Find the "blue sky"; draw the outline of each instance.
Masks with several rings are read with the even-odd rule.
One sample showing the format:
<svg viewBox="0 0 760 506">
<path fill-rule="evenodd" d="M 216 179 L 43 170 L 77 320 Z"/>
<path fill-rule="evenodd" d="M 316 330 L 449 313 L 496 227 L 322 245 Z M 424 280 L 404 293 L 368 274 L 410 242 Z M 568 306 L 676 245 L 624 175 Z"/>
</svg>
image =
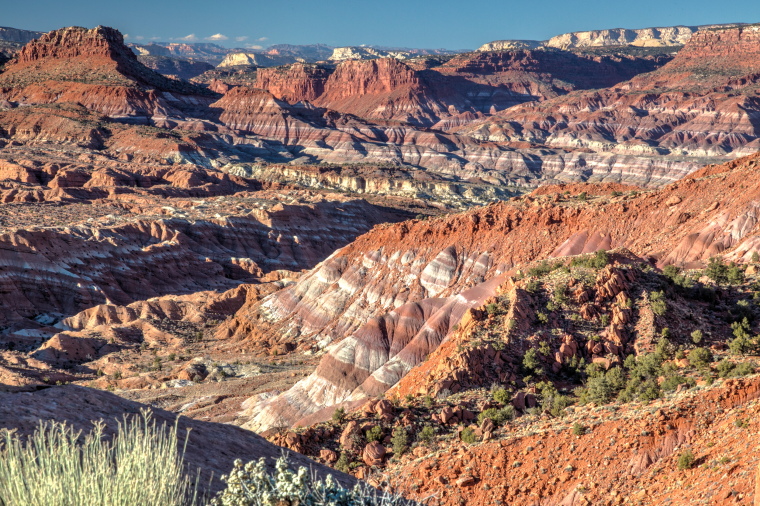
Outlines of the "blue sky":
<svg viewBox="0 0 760 506">
<path fill-rule="evenodd" d="M 720 2 L 712 0 L 644 0 L 628 1 L 610 0 L 520 1 L 506 0 L 452 1 L 389 0 L 379 1 L 353 0 L 274 0 L 266 2 L 254 0 L 0 0 L 0 26 L 46 31 L 72 25 L 91 27 L 100 24 L 114 27 L 129 35 L 129 41 L 146 43 L 152 40 L 173 41 L 215 42 L 229 47 L 264 46 L 279 43 L 305 44 L 322 43 L 336 46 L 368 44 L 375 45 L 460 49 L 475 48 L 488 41 L 500 39 L 545 39 L 564 32 L 618 27 L 629 28 L 738 22 L 760 22 L 760 0 L 735 0 Z"/>
</svg>

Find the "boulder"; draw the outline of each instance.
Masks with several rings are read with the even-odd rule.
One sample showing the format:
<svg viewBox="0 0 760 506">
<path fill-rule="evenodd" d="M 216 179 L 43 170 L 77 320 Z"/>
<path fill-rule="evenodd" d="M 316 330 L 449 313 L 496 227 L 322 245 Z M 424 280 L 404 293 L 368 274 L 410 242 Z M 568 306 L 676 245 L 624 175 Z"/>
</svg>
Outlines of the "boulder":
<svg viewBox="0 0 760 506">
<path fill-rule="evenodd" d="M 383 464 L 383 460 L 386 454 L 386 448 L 377 441 L 367 444 L 362 453 L 362 459 L 367 466 L 379 466 Z"/>
</svg>

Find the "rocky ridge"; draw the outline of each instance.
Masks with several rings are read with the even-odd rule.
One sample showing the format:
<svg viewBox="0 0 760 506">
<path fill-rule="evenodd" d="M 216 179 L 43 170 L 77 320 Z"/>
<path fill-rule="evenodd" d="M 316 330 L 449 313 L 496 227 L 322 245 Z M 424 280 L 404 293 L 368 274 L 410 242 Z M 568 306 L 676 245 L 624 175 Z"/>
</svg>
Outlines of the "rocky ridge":
<svg viewBox="0 0 760 506">
<path fill-rule="evenodd" d="M 390 386 L 436 347 L 464 313 L 452 308 L 475 307 L 479 298 L 495 295 L 499 277 L 523 262 L 554 256 L 574 255 L 622 246 L 661 265 L 699 265 L 718 253 L 734 260 L 747 261 L 758 239 L 754 238 L 757 191 L 745 186 L 757 168 L 757 156 L 722 166 L 710 167 L 658 191 L 626 194 L 608 187 L 609 197 L 597 197 L 599 205 L 586 205 L 587 191 L 599 191 L 595 186 L 575 188 L 576 197 L 567 197 L 560 186 L 553 195 L 523 197 L 512 203 L 500 203 L 462 215 L 400 224 L 375 230 L 332 255 L 293 285 L 241 310 L 224 332 L 255 340 L 274 333 L 324 348 L 333 343 L 318 370 L 279 397 L 251 401 L 249 426 L 259 429 L 294 422 L 324 406 L 350 400 L 370 374 L 385 376 L 384 367 L 395 371 L 383 388 Z M 402 344 L 391 351 L 378 351 L 393 343 L 392 336 L 399 321 L 403 322 Z M 409 355 L 401 351 L 419 330 L 420 344 L 410 349 Z M 723 194 L 724 204 L 714 202 L 715 194 Z M 535 230 L 545 228 L 545 235 L 535 235 Z M 661 232 L 653 237 L 647 230 Z"/>
<path fill-rule="evenodd" d="M 459 132 L 481 139 L 536 142 L 555 147 L 584 148 L 602 152 L 675 154 L 700 157 L 750 154 L 757 150 L 758 136 L 754 120 L 757 103 L 757 68 L 759 63 L 756 47 L 759 32 L 757 25 L 734 28 L 704 30 L 697 33 L 673 60 L 658 70 L 605 90 L 574 94 L 537 104 L 526 104 L 465 127 Z"/>
<path fill-rule="evenodd" d="M 145 149 L 158 159 L 187 162 L 210 168 L 260 160 L 305 164 L 318 162 L 410 165 L 426 169 L 455 184 L 474 179 L 497 185 L 535 185 L 537 181 L 590 179 L 656 186 L 678 178 L 710 160 L 672 150 L 670 157 L 642 144 L 611 149 L 586 142 L 580 150 L 570 144 L 555 147 L 539 137 L 483 136 L 483 123 L 524 108 L 515 103 L 548 98 L 578 87 L 603 85 L 598 80 L 586 78 L 573 69 L 573 60 L 614 81 L 661 64 L 663 60 L 604 56 L 572 56 L 542 52 L 480 53 L 471 57 L 454 58 L 426 70 L 417 70 L 397 60 L 347 61 L 328 75 L 324 68 L 304 66 L 261 77 L 278 95 L 295 101 L 300 96 L 313 96 L 312 102 L 301 100 L 292 104 L 260 91 L 215 82 L 214 89 L 226 94 L 221 98 L 146 70 L 120 41 L 119 36 L 105 29 L 69 29 L 47 35 L 44 42 L 35 43 L 0 76 L 8 122 L 26 121 L 44 105 L 66 110 L 66 124 L 90 132 L 82 135 L 102 138 L 90 142 L 108 156 L 144 156 Z M 129 131 L 120 142 L 102 142 L 120 128 L 79 126 L 73 112 L 84 107 L 88 121 L 141 123 L 156 129 L 138 141 Z M 80 65 L 97 67 L 90 83 L 72 83 L 66 73 Z M 552 66 L 573 72 L 562 76 L 577 84 L 544 86 L 545 79 L 561 82 L 547 72 Z M 39 110 L 38 119 L 47 129 L 49 109 Z M 695 153 L 726 157 L 724 149 Z M 33 129 L 37 136 L 47 140 L 56 135 Z M 739 150 L 746 137 L 731 135 Z M 92 47 L 84 48 L 74 43 L 84 37 Z M 425 125 L 457 132 L 447 133 L 429 129 Z M 34 106 L 21 113 L 18 104 Z M 449 86 L 451 79 L 459 83 L 458 87 Z M 354 77 L 360 85 L 348 85 Z"/>
</svg>

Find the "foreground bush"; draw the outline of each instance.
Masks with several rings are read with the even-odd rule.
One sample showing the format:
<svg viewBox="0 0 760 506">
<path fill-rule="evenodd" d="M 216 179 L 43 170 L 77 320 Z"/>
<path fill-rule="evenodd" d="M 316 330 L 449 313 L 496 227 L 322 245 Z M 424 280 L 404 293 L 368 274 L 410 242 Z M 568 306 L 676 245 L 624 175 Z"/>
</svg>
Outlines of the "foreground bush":
<svg viewBox="0 0 760 506">
<path fill-rule="evenodd" d="M 64 423 L 50 422 L 42 423 L 25 444 L 13 431 L 4 430 L 0 435 L 0 506 L 71 506 L 94 505 L 114 506 L 155 505 L 190 505 L 196 503 L 196 489 L 183 474 L 183 456 L 178 450 L 177 428 L 157 427 L 146 410 L 142 417 L 124 421 L 111 442 L 103 440 L 104 423 L 96 422 L 94 428 L 85 438 Z"/>
<path fill-rule="evenodd" d="M 304 467 L 300 467 L 296 473 L 290 470 L 285 456 L 277 459 L 275 475 L 268 474 L 264 458 L 244 464 L 240 459 L 236 460 L 232 471 L 229 476 L 223 476 L 222 480 L 227 483 L 227 488 L 221 492 L 210 503 L 215 506 L 368 506 L 372 505 L 387 506 L 410 506 L 418 504 L 395 495 L 379 492 L 365 484 L 356 486 L 352 489 L 345 489 L 329 475 L 324 481 L 317 479 Z"/>
</svg>

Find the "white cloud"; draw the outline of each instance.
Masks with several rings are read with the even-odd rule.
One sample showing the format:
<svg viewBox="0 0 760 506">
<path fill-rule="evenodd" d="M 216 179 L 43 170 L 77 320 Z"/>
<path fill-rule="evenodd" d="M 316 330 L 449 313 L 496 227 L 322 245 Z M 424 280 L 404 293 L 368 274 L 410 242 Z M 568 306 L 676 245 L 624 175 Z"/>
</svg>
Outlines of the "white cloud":
<svg viewBox="0 0 760 506">
<path fill-rule="evenodd" d="M 240 42 L 242 42 L 248 39 L 248 36 L 238 36 L 240 37 L 235 37 L 235 41 Z"/>
<path fill-rule="evenodd" d="M 205 40 L 214 41 L 223 41 L 228 40 L 228 37 L 220 33 L 218 33 L 205 38 L 207 39 Z"/>
<path fill-rule="evenodd" d="M 264 42 L 268 40 L 268 37 L 261 37 L 257 39 L 255 39 L 259 42 Z"/>
<path fill-rule="evenodd" d="M 177 38 L 176 40 L 179 40 L 189 42 L 197 41 L 198 39 L 195 34 L 189 34 L 188 36 L 182 37 Z"/>
<path fill-rule="evenodd" d="M 263 46 L 259 45 L 246 44 L 245 48 L 252 49 L 256 50 L 263 49 Z"/>
</svg>

